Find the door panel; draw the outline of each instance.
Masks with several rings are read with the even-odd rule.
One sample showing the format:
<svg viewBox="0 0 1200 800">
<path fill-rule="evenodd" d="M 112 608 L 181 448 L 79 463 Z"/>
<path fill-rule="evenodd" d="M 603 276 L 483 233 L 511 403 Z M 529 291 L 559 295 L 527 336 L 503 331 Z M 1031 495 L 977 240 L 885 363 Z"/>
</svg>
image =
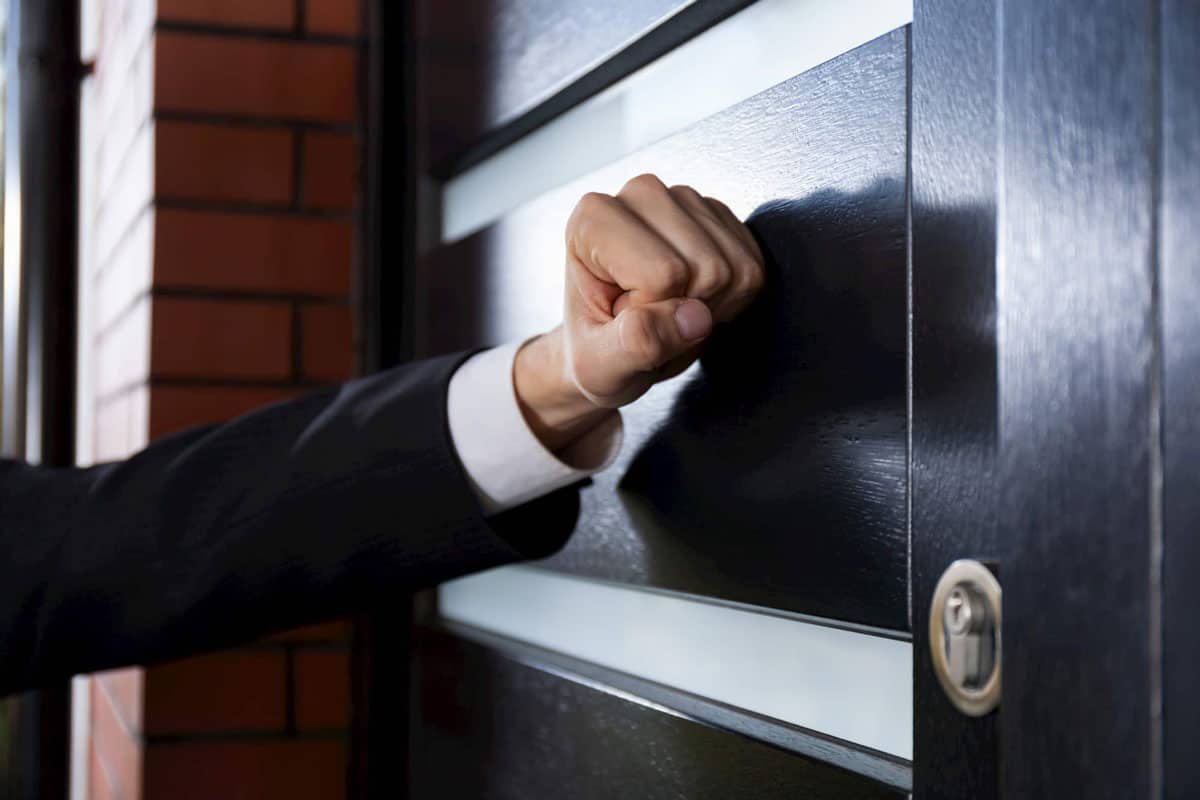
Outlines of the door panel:
<svg viewBox="0 0 1200 800">
<path fill-rule="evenodd" d="M 670 183 L 689 183 L 726 201 L 750 222 L 768 255 L 771 287 L 755 314 L 723 331 L 706 353 L 702 365 L 659 387 L 625 412 L 627 441 L 621 459 L 584 491 L 580 527 L 565 549 L 542 566 L 570 573 L 674 590 L 899 630 L 908 628 L 908 543 L 906 529 L 906 30 L 899 29 L 597 172 L 528 203 L 483 231 L 431 254 L 421 266 L 425 295 L 424 354 L 487 345 L 534 334 L 557 323 L 562 305 L 562 229 L 576 199 L 587 190 L 616 191 L 625 180 L 643 171 L 656 171 Z"/>
<path fill-rule="evenodd" d="M 603 800 L 614 798 L 715 800 L 744 796 L 764 800 L 804 797 L 820 800 L 906 797 L 905 792 L 820 762 L 636 701 L 544 664 L 526 663 L 445 632 L 423 627 L 419 632 L 416 651 L 414 723 L 422 733 L 411 754 L 414 797 L 521 799 L 564 797 Z"/>
</svg>

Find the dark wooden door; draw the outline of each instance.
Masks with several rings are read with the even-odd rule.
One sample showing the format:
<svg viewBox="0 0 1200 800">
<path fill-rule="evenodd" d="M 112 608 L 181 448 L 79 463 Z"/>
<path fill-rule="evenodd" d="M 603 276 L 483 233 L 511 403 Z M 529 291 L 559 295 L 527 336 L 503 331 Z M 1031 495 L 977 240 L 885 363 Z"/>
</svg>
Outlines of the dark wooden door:
<svg viewBox="0 0 1200 800">
<path fill-rule="evenodd" d="M 921 796 L 1088 797 L 1189 797 L 1195 793 L 1197 766 L 1181 752 L 1194 747 L 1198 716 L 1192 666 L 1200 625 L 1182 600 L 1181 575 L 1196 568 L 1196 446 L 1194 394 L 1196 367 L 1195 309 L 1183 311 L 1199 280 L 1194 226 L 1180 226 L 1181 215 L 1194 214 L 1198 95 L 1194 77 L 1199 16 L 1195 4 L 989 2 L 972 4 L 928 0 L 915 4 L 912 51 L 912 244 L 913 288 L 912 519 L 914 620 L 927 616 L 932 588 L 948 561 L 969 555 L 996 563 L 1004 593 L 1004 689 L 998 712 L 976 720 L 954 712 L 933 676 L 920 628 L 916 628 L 914 789 Z"/>
<path fill-rule="evenodd" d="M 414 798 L 493 797 L 1187 797 L 1197 783 L 1186 749 L 1200 727 L 1190 666 L 1199 639 L 1185 580 L 1196 565 L 1196 385 L 1200 347 L 1192 300 L 1200 290 L 1193 228 L 1199 115 L 1194 73 L 1198 12 L 1182 1 L 1135 9 L 1119 3 L 792 2 L 470 2 L 417 4 L 417 166 L 426 187 L 414 222 L 422 251 L 412 273 L 411 338 L 417 356 L 503 343 L 539 333 L 560 318 L 562 227 L 577 197 L 649 171 L 724 199 L 747 220 L 768 257 L 769 285 L 753 311 L 717 335 L 699 364 L 626 410 L 623 455 L 584 490 L 578 528 L 563 550 L 543 561 L 453 583 L 419 603 L 410 641 L 406 791 Z M 934 584 L 952 560 L 985 560 L 1003 585 L 1003 696 L 998 710 L 978 718 L 956 711 L 933 676 L 927 631 Z"/>
</svg>

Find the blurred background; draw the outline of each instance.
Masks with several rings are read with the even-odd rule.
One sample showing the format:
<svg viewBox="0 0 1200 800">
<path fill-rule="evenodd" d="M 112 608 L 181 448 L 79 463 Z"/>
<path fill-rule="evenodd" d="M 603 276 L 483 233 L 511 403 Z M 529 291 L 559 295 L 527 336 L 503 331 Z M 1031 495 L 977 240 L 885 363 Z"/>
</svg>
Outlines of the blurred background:
<svg viewBox="0 0 1200 800">
<path fill-rule="evenodd" d="M 90 463 L 126 457 L 153 439 L 191 425 L 219 421 L 355 373 L 362 361 L 352 315 L 356 259 L 361 260 L 367 8 L 361 0 L 89 0 L 5 3 L 0 3 L 4 40 L 4 453 L 47 463 Z M 14 798 L 341 797 L 349 790 L 353 624 L 347 620 L 287 633 L 239 649 L 147 669 L 116 670 L 0 703 L 0 795 Z"/>
</svg>

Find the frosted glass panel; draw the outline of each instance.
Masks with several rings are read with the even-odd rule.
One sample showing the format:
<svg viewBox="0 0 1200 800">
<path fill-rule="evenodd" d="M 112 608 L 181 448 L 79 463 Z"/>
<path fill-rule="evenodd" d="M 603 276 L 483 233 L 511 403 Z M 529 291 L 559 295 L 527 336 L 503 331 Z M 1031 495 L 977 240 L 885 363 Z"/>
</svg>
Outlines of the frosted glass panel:
<svg viewBox="0 0 1200 800">
<path fill-rule="evenodd" d="M 711 28 L 447 182 L 443 188 L 442 240 L 449 243 L 480 229 L 523 202 L 641 148 L 905 24 L 912 21 L 912 0 L 761 0 Z"/>
<path fill-rule="evenodd" d="M 912 651 L 910 642 L 803 620 L 558 575 L 531 567 L 504 567 L 444 584 L 439 589 L 440 613 L 446 618 L 898 756 L 912 759 Z"/>
</svg>

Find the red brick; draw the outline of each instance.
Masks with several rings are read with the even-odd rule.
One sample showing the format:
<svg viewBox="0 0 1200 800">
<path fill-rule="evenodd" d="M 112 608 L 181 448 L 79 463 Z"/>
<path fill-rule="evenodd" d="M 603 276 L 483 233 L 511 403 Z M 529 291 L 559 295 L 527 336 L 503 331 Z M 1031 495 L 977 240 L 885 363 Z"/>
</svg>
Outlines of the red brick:
<svg viewBox="0 0 1200 800">
<path fill-rule="evenodd" d="M 146 672 L 145 731 L 147 735 L 235 732 L 283 731 L 286 726 L 286 658 L 283 652 L 227 651 L 148 668 Z"/>
<path fill-rule="evenodd" d="M 338 621 L 295 629 L 271 636 L 265 641 L 280 642 L 347 642 L 350 638 L 350 624 L 346 621 Z"/>
<path fill-rule="evenodd" d="M 294 397 L 299 392 L 283 389 L 270 389 L 250 387 L 200 387 L 152 386 L 150 390 L 149 437 L 154 439 L 172 432 L 195 426 L 225 421 L 239 416 L 261 406 Z"/>
<path fill-rule="evenodd" d="M 289 800 L 338 800 L 345 797 L 347 777 L 343 745 L 338 741 L 293 740 L 265 742 L 152 744 L 147 750 L 145 795 L 150 800 L 259 800 L 266 798 L 285 798 Z"/>
<path fill-rule="evenodd" d="M 356 51 L 352 46 L 237 38 L 161 32 L 157 35 L 156 107 L 161 110 L 179 110 L 345 122 L 353 121 L 356 95 Z"/>
<path fill-rule="evenodd" d="M 343 305 L 329 306 L 309 305 L 301 309 L 301 334 L 302 376 L 307 379 L 321 381 L 339 381 L 351 376 L 354 359 L 352 321 L 349 308 Z"/>
<path fill-rule="evenodd" d="M 304 167 L 302 183 L 302 204 L 310 208 L 348 210 L 353 206 L 355 190 L 358 179 L 359 148 L 355 138 L 350 135 L 323 133 L 310 133 L 304 139 Z"/>
<path fill-rule="evenodd" d="M 283 302 L 229 301 L 158 297 L 153 300 L 151 348 L 151 371 L 154 377 L 190 377 L 282 380 L 291 376 L 291 312 L 289 304 Z"/>
<path fill-rule="evenodd" d="M 113 793 L 125 800 L 138 800 L 141 795 L 141 784 L 143 764 L 143 755 L 140 743 L 120 722 L 109 697 L 98 682 L 93 681 L 91 685 L 91 734 L 93 750 L 109 778 Z"/>
<path fill-rule="evenodd" d="M 350 720 L 350 659 L 347 649 L 334 650 L 299 650 L 295 652 L 295 718 L 298 730 L 346 729 Z"/>
<path fill-rule="evenodd" d="M 124 669 L 113 670 L 95 674 L 92 679 L 100 682 L 112 701 L 115 708 L 126 728 L 139 732 L 142 727 L 142 703 L 144 687 L 142 668 L 133 667 Z"/>
<path fill-rule="evenodd" d="M 346 296 L 350 292 L 353 232 L 351 222 L 270 215 L 228 214 L 161 209 L 156 213 L 155 258 L 155 283 L 159 286 L 193 287 Z"/>
<path fill-rule="evenodd" d="M 360 3 L 356 0 L 306 0 L 306 26 L 309 31 L 315 33 L 352 36 L 360 31 Z"/>
<path fill-rule="evenodd" d="M 158 0 L 158 16 L 159 20 L 233 26 L 291 30 L 295 23 L 295 0 Z"/>
<path fill-rule="evenodd" d="M 289 130 L 278 128 L 255 128 L 160 120 L 156 125 L 156 179 L 155 192 L 157 197 L 286 205 L 291 203 L 293 190 L 293 135 Z"/>
</svg>

